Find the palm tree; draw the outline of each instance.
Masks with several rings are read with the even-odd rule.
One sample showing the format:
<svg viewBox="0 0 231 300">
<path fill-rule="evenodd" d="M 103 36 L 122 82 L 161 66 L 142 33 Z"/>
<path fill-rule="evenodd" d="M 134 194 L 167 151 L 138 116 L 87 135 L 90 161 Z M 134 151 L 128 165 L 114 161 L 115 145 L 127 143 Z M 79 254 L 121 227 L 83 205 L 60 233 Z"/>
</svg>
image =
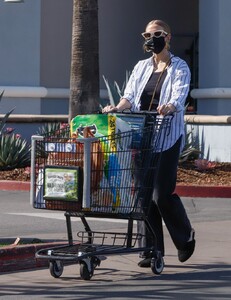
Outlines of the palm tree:
<svg viewBox="0 0 231 300">
<path fill-rule="evenodd" d="M 73 0 L 73 17 L 72 40 L 71 74 L 70 83 L 69 121 L 75 116 L 79 114 L 85 114 L 94 112 L 98 110 L 99 88 L 99 69 L 98 24 L 98 0 Z"/>
</svg>

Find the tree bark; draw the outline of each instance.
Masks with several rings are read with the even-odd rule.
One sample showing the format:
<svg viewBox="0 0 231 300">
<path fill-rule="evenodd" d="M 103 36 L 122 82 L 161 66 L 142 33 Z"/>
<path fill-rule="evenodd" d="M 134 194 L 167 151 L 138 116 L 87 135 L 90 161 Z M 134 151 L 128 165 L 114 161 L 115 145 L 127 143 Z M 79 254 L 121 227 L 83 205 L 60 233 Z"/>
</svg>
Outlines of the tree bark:
<svg viewBox="0 0 231 300">
<path fill-rule="evenodd" d="M 73 17 L 72 40 L 71 70 L 70 81 L 70 90 L 69 113 L 69 120 L 70 120 L 77 115 L 93 113 L 97 111 L 99 107 L 98 103 L 99 97 L 99 69 L 98 22 L 98 0 L 73 0 Z"/>
</svg>

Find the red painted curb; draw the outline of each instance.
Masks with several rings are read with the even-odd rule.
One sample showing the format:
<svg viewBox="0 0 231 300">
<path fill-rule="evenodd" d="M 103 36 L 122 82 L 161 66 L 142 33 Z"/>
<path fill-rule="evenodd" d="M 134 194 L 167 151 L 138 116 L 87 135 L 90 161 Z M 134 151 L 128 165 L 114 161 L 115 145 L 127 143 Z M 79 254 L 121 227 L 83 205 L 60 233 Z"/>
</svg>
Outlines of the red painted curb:
<svg viewBox="0 0 231 300">
<path fill-rule="evenodd" d="M 4 190 L 19 191 L 29 191 L 30 189 L 30 182 L 25 182 L 9 180 L 0 180 L 0 190 Z"/>
<path fill-rule="evenodd" d="M 231 186 L 203 186 L 197 185 L 199 186 L 181 185 L 177 185 L 175 192 L 180 196 L 183 197 L 196 197 L 217 198 L 231 198 Z M 0 180 L 0 190 L 7 191 L 30 191 L 30 182 L 25 182 L 9 180 Z"/>
<path fill-rule="evenodd" d="M 62 242 L 54 242 L 52 243 L 35 244 L 25 245 L 21 245 L 17 246 L 15 245 L 3 247 L 0 248 L 0 272 L 9 272 L 29 269 L 43 267 L 48 267 L 48 261 L 46 260 L 36 259 L 35 254 L 38 250 L 57 246 L 65 244 Z"/>
<path fill-rule="evenodd" d="M 189 186 L 177 185 L 175 192 L 182 197 L 193 197 L 222 198 L 231 198 L 231 187 L 227 186 Z"/>
<path fill-rule="evenodd" d="M 175 192 L 180 196 L 183 197 L 206 197 L 217 198 L 215 197 L 222 198 L 231 198 L 231 186 L 195 186 L 177 185 Z M 7 180 L 0 180 L 0 190 L 23 191 L 30 191 L 30 182 L 9 181 Z"/>
</svg>

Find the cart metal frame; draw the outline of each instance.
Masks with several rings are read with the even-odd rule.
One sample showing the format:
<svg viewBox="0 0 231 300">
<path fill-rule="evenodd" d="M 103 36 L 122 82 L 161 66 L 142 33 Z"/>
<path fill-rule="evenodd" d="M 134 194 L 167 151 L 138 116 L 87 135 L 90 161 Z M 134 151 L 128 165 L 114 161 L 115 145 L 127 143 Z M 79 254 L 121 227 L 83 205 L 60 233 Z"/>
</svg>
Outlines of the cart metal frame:
<svg viewBox="0 0 231 300">
<path fill-rule="evenodd" d="M 100 137 L 78 139 L 82 143 L 84 148 L 82 206 L 72 210 L 64 209 L 65 213 L 68 243 L 64 245 L 47 249 L 41 249 L 36 254 L 36 258 L 48 260 L 50 272 L 53 277 L 57 278 L 61 276 L 64 268 L 64 263 L 76 263 L 80 264 L 80 277 L 85 280 L 90 280 L 94 273 L 95 268 L 100 265 L 101 260 L 106 256 L 131 253 L 145 251 L 150 251 L 152 257 L 151 262 L 151 269 L 154 274 L 161 274 L 164 268 L 164 260 L 156 245 L 156 236 L 147 219 L 146 213 L 138 207 L 138 201 L 141 197 L 145 187 L 141 185 L 138 190 L 138 192 L 134 192 L 136 200 L 132 202 L 134 207 L 130 207 L 129 211 L 121 207 L 122 211 L 97 211 L 91 208 L 91 175 L 94 170 L 92 170 L 91 161 L 92 150 L 91 144 L 99 141 Z M 49 136 L 32 136 L 31 169 L 31 188 L 30 197 L 31 205 L 37 209 L 47 209 L 41 201 L 41 194 L 38 200 L 38 188 L 43 187 L 43 180 L 38 184 L 40 165 L 41 151 L 47 160 L 47 154 L 44 145 L 49 141 L 66 143 L 71 141 L 68 135 L 64 138 Z M 165 137 L 169 132 L 172 116 L 163 118 L 154 113 L 145 113 L 141 112 L 138 116 L 144 116 L 145 120 L 145 125 L 143 129 L 134 128 L 128 133 L 121 133 L 119 138 L 135 133 L 140 133 L 142 138 L 148 133 L 152 132 L 151 140 L 148 141 L 149 145 L 152 139 L 151 151 L 157 151 L 161 154 L 165 139 Z M 87 221 L 87 217 L 102 218 L 114 218 L 127 220 L 127 230 L 125 233 L 117 232 L 109 232 L 93 231 L 90 227 Z M 153 247 L 137 247 L 138 241 L 142 238 L 141 234 L 133 232 L 134 226 L 134 220 L 141 220 L 145 222 L 147 228 L 153 237 Z M 80 240 L 74 243 L 71 218 L 74 217 L 80 218 L 84 227 L 84 231 L 80 231 L 76 234 Z M 158 160 L 155 167 L 158 173 Z M 155 134 L 155 142 L 152 141 Z M 143 145 L 138 151 L 142 151 Z M 44 157 L 42 161 L 44 164 Z"/>
</svg>

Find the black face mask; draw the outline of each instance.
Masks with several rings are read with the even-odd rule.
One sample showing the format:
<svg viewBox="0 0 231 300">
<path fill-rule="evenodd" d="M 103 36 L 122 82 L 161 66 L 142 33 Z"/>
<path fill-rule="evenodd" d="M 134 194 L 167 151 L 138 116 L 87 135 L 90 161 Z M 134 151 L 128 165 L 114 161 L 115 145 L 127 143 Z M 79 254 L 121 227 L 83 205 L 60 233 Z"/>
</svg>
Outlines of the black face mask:
<svg viewBox="0 0 231 300">
<path fill-rule="evenodd" d="M 155 54 L 159 54 L 164 48 L 166 44 L 165 39 L 166 38 L 162 37 L 156 38 L 157 37 L 154 37 L 150 38 L 151 39 L 145 41 L 144 46 L 145 50 L 149 52 L 150 51 L 154 52 Z"/>
</svg>

